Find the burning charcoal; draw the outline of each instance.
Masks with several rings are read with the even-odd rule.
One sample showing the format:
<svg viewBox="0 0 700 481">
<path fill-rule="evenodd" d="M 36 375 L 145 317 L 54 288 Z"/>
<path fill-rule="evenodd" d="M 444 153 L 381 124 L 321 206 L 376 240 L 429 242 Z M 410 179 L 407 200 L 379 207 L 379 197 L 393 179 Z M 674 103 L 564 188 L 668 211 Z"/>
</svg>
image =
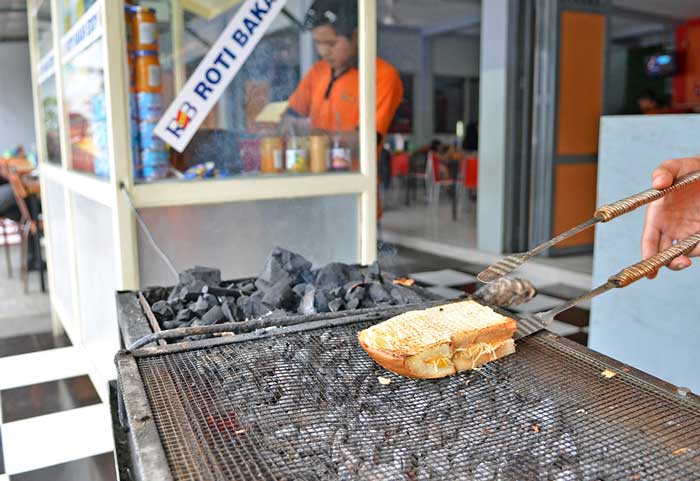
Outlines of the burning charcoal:
<svg viewBox="0 0 700 481">
<path fill-rule="evenodd" d="M 217 323 L 225 319 L 225 314 L 220 306 L 216 305 L 211 308 L 201 319 L 201 325 L 212 325 Z"/>
<path fill-rule="evenodd" d="M 156 318 L 160 321 L 172 319 L 175 315 L 172 309 L 167 303 L 166 301 L 158 301 L 151 306 L 151 311 L 155 314 Z"/>
<path fill-rule="evenodd" d="M 316 290 L 313 285 L 305 285 L 305 290 L 302 297 L 298 310 L 299 313 L 303 315 L 311 315 L 316 313 L 315 304 L 315 298 Z"/>
<path fill-rule="evenodd" d="M 226 318 L 228 322 L 236 322 L 236 301 L 231 299 L 226 301 L 222 303 L 221 307 L 222 311 Z"/>
<path fill-rule="evenodd" d="M 199 317 L 203 316 L 210 308 L 208 303 L 201 295 L 195 303 L 191 304 L 189 307 L 190 310 Z"/>
<path fill-rule="evenodd" d="M 391 302 L 392 298 L 388 291 L 380 284 L 375 282 L 369 285 L 368 292 L 369 296 L 372 300 L 378 304 L 383 304 Z"/>
<path fill-rule="evenodd" d="M 194 312 L 189 309 L 181 309 L 177 314 L 175 320 L 176 321 L 180 323 L 185 323 L 191 321 L 194 316 Z"/>
<path fill-rule="evenodd" d="M 277 281 L 265 294 L 262 299 L 264 303 L 277 308 L 287 308 L 294 299 L 294 293 L 291 288 L 292 280 L 289 276 L 284 276 Z"/>
<path fill-rule="evenodd" d="M 340 286 L 346 284 L 349 280 L 346 270 L 347 266 L 341 263 L 331 263 L 319 269 L 315 282 L 316 286 Z"/>
<path fill-rule="evenodd" d="M 346 303 L 345 308 L 347 310 L 353 310 L 357 309 L 360 303 L 360 299 L 356 298 L 352 298 Z"/>
<path fill-rule="evenodd" d="M 162 327 L 164 330 L 168 330 L 175 329 L 180 327 L 184 324 L 183 323 L 176 321 L 166 321 L 162 323 Z"/>
<path fill-rule="evenodd" d="M 398 285 L 394 285 L 391 289 L 390 293 L 392 297 L 396 303 L 401 305 L 406 304 L 419 303 L 423 300 L 420 295 L 408 288 L 403 286 Z"/>
<path fill-rule="evenodd" d="M 334 299 L 328 303 L 328 307 L 331 312 L 336 312 L 340 311 L 343 306 L 344 302 L 343 299 L 337 298 L 335 299 Z"/>
</svg>

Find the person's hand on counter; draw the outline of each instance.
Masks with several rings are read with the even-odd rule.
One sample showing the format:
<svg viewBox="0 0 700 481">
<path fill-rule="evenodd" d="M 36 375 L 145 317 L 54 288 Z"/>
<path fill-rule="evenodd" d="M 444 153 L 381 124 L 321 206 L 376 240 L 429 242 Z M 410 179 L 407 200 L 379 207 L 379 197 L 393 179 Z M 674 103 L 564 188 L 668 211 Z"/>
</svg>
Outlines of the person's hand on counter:
<svg viewBox="0 0 700 481">
<path fill-rule="evenodd" d="M 307 117 L 300 117 L 293 115 L 285 114 L 282 119 L 279 125 L 279 134 L 283 136 L 307 136 L 312 130 L 310 119 Z"/>
<path fill-rule="evenodd" d="M 682 240 L 700 230 L 700 184 L 696 183 L 677 192 L 672 193 L 650 205 L 647 210 L 645 224 L 642 236 L 642 256 L 646 259 L 669 247 L 676 241 Z M 652 185 L 654 189 L 662 189 L 671 186 L 675 179 L 683 175 L 700 170 L 700 157 L 667 160 L 652 173 L 653 180 Z M 690 257 L 700 256 L 700 245 L 687 256 L 682 256 L 673 260 L 668 267 L 677 271 L 689 267 L 692 263 Z"/>
</svg>

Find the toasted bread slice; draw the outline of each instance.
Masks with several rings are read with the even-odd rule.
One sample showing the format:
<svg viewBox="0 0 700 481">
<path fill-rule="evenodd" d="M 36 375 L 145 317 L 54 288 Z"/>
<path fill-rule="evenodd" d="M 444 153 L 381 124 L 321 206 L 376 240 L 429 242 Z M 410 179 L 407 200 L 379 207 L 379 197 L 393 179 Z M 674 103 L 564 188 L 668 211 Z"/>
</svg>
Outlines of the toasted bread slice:
<svg viewBox="0 0 700 481">
<path fill-rule="evenodd" d="M 418 378 L 439 378 L 467 369 L 471 369 L 514 352 L 515 348 L 512 338 L 516 328 L 514 320 L 501 315 L 474 301 L 464 301 L 402 314 L 360 332 L 358 338 L 361 345 L 375 361 L 387 369 L 401 375 Z"/>
</svg>

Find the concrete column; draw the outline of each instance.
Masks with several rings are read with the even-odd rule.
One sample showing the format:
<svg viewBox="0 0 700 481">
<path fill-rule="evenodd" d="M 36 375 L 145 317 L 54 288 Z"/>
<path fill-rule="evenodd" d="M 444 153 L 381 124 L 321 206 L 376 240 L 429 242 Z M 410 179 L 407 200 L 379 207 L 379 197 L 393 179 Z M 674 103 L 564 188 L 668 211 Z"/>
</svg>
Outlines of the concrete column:
<svg viewBox="0 0 700 481">
<path fill-rule="evenodd" d="M 491 0 L 482 3 L 481 12 L 480 79 L 480 104 L 479 127 L 480 134 L 479 151 L 479 179 L 477 219 L 477 244 L 479 249 L 488 252 L 499 253 L 503 252 L 506 190 L 507 134 L 508 51 L 510 0 Z"/>
<path fill-rule="evenodd" d="M 432 37 L 422 36 L 418 54 L 420 59 L 420 69 L 415 78 L 415 83 L 414 87 L 416 91 L 414 103 L 414 135 L 416 144 L 419 145 L 429 143 L 433 135 L 434 126 L 433 79 L 433 70 Z"/>
</svg>

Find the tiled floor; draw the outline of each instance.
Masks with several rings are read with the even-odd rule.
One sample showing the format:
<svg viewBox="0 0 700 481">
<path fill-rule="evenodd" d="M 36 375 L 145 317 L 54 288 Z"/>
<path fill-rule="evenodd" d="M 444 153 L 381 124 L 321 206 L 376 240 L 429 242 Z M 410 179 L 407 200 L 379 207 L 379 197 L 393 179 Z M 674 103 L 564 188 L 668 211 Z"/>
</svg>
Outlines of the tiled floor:
<svg viewBox="0 0 700 481">
<path fill-rule="evenodd" d="M 109 407 L 100 400 L 86 372 L 87 363 L 79 348 L 75 347 L 63 333 L 53 334 L 47 295 L 39 292 L 36 274 L 30 278 L 30 293 L 26 296 L 18 279 L 18 253 L 15 246 L 13 254 L 14 277 L 8 280 L 4 259 L 0 263 L 0 294 L 2 301 L 0 312 L 0 481 L 104 481 L 116 479 L 113 456 L 113 445 Z"/>
</svg>

